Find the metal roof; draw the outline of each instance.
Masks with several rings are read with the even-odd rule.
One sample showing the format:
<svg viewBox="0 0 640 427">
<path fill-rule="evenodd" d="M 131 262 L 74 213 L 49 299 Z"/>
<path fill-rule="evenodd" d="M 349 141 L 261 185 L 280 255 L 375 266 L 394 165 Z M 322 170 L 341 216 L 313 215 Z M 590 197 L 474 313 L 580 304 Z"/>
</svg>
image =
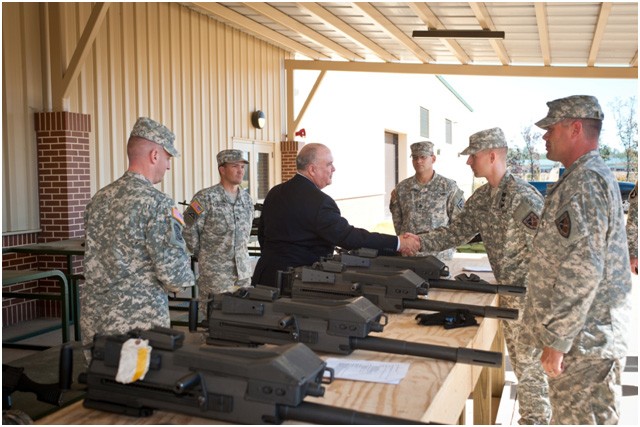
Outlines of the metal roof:
<svg viewBox="0 0 640 427">
<path fill-rule="evenodd" d="M 637 78 L 638 54 L 638 2 L 498 2 L 478 3 L 456 2 L 355 2 L 217 2 L 213 3 L 181 3 L 296 54 L 293 68 L 343 69 L 380 71 L 388 67 L 382 64 L 409 65 L 408 70 L 421 70 L 438 74 L 516 75 Z M 429 29 L 505 31 L 505 39 L 460 39 L 412 38 L 412 31 Z M 429 67 L 415 67 L 425 63 Z"/>
</svg>

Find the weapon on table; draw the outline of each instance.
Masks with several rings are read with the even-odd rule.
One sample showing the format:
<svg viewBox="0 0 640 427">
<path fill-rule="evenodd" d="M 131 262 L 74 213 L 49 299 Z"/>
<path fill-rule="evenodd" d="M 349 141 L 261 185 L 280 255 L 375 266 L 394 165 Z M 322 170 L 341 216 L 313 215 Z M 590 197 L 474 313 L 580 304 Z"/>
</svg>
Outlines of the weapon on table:
<svg viewBox="0 0 640 427">
<path fill-rule="evenodd" d="M 59 383 L 44 384 L 36 382 L 29 378 L 24 372 L 25 368 L 2 364 L 3 402 L 3 409 L 10 409 L 13 405 L 11 395 L 16 391 L 34 393 L 39 401 L 62 407 L 64 392 L 70 389 L 73 365 L 72 350 L 70 346 L 65 345 L 61 349 L 59 367 Z"/>
<path fill-rule="evenodd" d="M 388 256 L 377 256 L 377 250 L 364 248 L 356 250 L 347 251 L 332 257 L 332 260 L 342 262 L 347 268 L 354 269 L 397 270 L 410 269 L 426 281 L 427 288 L 432 288 L 500 294 L 517 296 L 526 293 L 526 288 L 522 286 L 502 285 L 490 284 L 474 274 L 468 276 L 464 274 L 456 276 L 456 280 L 442 279 L 449 276 L 449 269 L 447 265 L 434 256 L 416 256 L 412 257 Z"/>
<path fill-rule="evenodd" d="M 336 261 L 321 261 L 316 263 L 311 267 L 299 267 L 278 274 L 279 287 L 283 295 L 290 296 L 294 299 L 301 298 L 349 298 L 363 296 L 386 312 L 393 313 L 398 313 L 406 309 L 413 309 L 435 311 L 467 310 L 471 315 L 508 320 L 518 319 L 518 310 L 491 306 L 483 306 L 446 302 L 422 298 L 428 294 L 428 289 L 424 280 L 414 272 L 410 270 L 344 270 L 344 265 Z"/>
<path fill-rule="evenodd" d="M 303 401 L 306 396 L 324 396 L 324 385 L 333 382 L 333 371 L 307 347 L 299 343 L 267 348 L 219 348 L 208 346 L 184 345 L 184 332 L 165 328 L 154 328 L 150 330 L 134 330 L 125 335 L 95 336 L 92 351 L 92 361 L 87 372 L 81 375 L 80 381 L 87 385 L 84 407 L 134 416 L 149 416 L 156 409 L 171 411 L 230 422 L 247 424 L 280 423 L 284 420 L 295 420 L 312 423 L 339 424 L 419 424 L 414 421 L 361 412 Z M 136 381 L 125 383 L 117 381 L 123 347 L 128 339 L 147 340 L 151 347 L 147 371 Z M 330 375 L 323 379 L 325 372 Z"/>
<path fill-rule="evenodd" d="M 245 345 L 282 344 L 294 342 L 304 343 L 315 351 L 342 354 L 349 354 L 358 349 L 431 358 L 463 363 L 494 367 L 502 365 L 502 353 L 433 345 L 369 336 L 370 332 L 382 332 L 387 322 L 387 318 L 378 307 L 365 298 L 361 297 L 344 300 L 317 299 L 311 300 L 280 298 L 278 289 L 259 285 L 255 287 L 240 288 L 232 292 L 213 294 L 208 306 L 208 318 L 206 322 L 209 328 L 207 343 L 222 345 Z M 195 321 L 189 327 L 195 331 Z"/>
</svg>

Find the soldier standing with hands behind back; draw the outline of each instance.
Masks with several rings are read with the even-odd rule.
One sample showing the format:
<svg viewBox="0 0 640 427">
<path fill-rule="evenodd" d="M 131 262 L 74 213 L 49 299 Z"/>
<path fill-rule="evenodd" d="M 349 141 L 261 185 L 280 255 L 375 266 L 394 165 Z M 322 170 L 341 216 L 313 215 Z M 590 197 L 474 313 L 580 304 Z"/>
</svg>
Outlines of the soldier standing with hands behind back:
<svg viewBox="0 0 640 427">
<path fill-rule="evenodd" d="M 423 233 L 438 227 L 448 225 L 451 221 L 461 210 L 464 204 L 463 192 L 457 186 L 455 182 L 436 173 L 433 168 L 436 158 L 433 149 L 433 143 L 428 140 L 411 144 L 411 155 L 413 166 L 416 172 L 414 176 L 401 181 L 392 192 L 389 208 L 391 212 L 396 234 L 411 233 L 416 234 Z M 455 248 L 451 248 L 439 252 L 421 252 L 417 255 L 433 255 L 443 260 L 448 260 L 452 258 Z"/>
<path fill-rule="evenodd" d="M 223 291 L 232 286 L 249 286 L 252 272 L 248 248 L 254 209 L 251 197 L 247 191 L 240 187 L 244 176 L 247 161 L 242 151 L 235 148 L 219 151 L 217 158 L 218 169 L 220 176 L 220 183 L 200 191 L 194 196 L 184 215 L 186 226 L 184 234 L 188 247 L 198 259 L 199 276 L 197 280 L 199 295 L 201 302 L 207 299 L 209 294 Z M 200 303 L 200 311 L 201 315 L 206 315 L 206 304 Z"/>
<path fill-rule="evenodd" d="M 521 337 L 525 342 L 542 350 L 541 364 L 549 379 L 549 395 L 552 407 L 552 424 L 617 424 L 620 412 L 621 359 L 626 356 L 630 319 L 631 276 L 621 195 L 616 180 L 598 153 L 598 142 L 604 116 L 596 97 L 579 95 L 547 102 L 549 108 L 547 116 L 535 124 L 547 131 L 544 135 L 548 158 L 562 163 L 567 169 L 555 185 L 548 190 L 538 230 L 534 239 L 527 283 L 527 297 L 523 321 L 527 328 Z"/>
<path fill-rule="evenodd" d="M 194 284 L 194 278 L 182 233 L 183 219 L 174 202 L 169 196 L 155 188 L 170 168 L 171 158 L 180 156 L 173 144 L 175 136 L 168 128 L 150 118 L 140 117 L 133 128 L 127 145 L 129 168 L 122 177 L 98 191 L 87 206 L 85 213 L 86 247 L 84 265 L 86 281 L 81 290 L 81 321 L 84 346 L 91 344 L 95 334 L 123 334 L 134 328 L 148 329 L 154 326 L 171 327 L 167 292 L 177 292 Z M 84 355 L 89 359 L 91 354 L 86 350 Z"/>
</svg>

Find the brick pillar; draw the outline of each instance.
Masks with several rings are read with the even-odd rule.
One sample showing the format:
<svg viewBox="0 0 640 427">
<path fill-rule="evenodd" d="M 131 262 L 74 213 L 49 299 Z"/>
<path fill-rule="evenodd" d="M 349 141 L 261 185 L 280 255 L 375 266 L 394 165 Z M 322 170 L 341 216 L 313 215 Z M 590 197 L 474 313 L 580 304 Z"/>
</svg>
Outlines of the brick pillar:
<svg viewBox="0 0 640 427">
<path fill-rule="evenodd" d="M 40 222 L 42 231 L 39 237 L 39 242 L 46 242 L 84 236 L 83 216 L 86 205 L 90 199 L 90 164 L 89 153 L 90 115 L 66 112 L 35 113 L 35 127 L 37 140 L 38 154 Z"/>
<path fill-rule="evenodd" d="M 37 142 L 39 199 L 41 232 L 37 242 L 42 243 L 84 236 L 84 213 L 86 205 L 90 199 L 90 167 L 89 140 L 91 128 L 90 115 L 70 112 L 44 112 L 35 114 L 35 126 Z M 67 261 L 65 256 L 41 255 L 37 257 L 39 269 L 59 269 L 67 274 Z M 39 314 L 46 317 L 60 316 L 59 303 L 52 301 L 43 301 L 43 309 Z M 77 274 L 82 272 L 82 260 L 75 259 L 72 273 Z M 56 281 L 42 280 L 38 282 L 41 289 L 57 285 Z"/>
<path fill-rule="evenodd" d="M 283 182 L 289 179 L 294 176 L 297 170 L 296 165 L 296 158 L 298 153 L 299 143 L 298 141 L 282 141 L 281 144 L 281 174 Z"/>
</svg>

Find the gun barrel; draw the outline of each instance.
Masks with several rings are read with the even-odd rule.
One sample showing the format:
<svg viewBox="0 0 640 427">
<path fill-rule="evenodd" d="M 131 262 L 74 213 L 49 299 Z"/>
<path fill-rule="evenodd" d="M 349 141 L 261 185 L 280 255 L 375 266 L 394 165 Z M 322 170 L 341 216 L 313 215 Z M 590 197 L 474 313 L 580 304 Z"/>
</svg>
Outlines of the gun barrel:
<svg viewBox="0 0 640 427">
<path fill-rule="evenodd" d="M 359 349 L 390 353 L 424 357 L 476 365 L 494 367 L 498 367 L 502 366 L 502 354 L 498 352 L 494 352 L 462 348 L 449 347 L 419 343 L 375 337 L 368 337 L 364 338 L 351 338 L 350 342 L 353 349 Z"/>
<path fill-rule="evenodd" d="M 401 424 L 409 425 L 426 424 L 421 422 L 380 415 L 367 413 L 308 402 L 303 402 L 296 406 L 291 406 L 279 405 L 277 409 L 279 417 L 284 420 L 293 420 L 310 423 L 319 424 L 347 425 L 352 424 L 370 425 Z"/>
<path fill-rule="evenodd" d="M 508 285 L 499 285 L 487 283 L 473 282 L 467 282 L 459 280 L 433 279 L 429 279 L 428 282 L 430 288 L 434 288 L 456 290 L 460 290 L 476 292 L 510 295 L 522 295 L 526 293 L 526 288 L 524 287 Z"/>
<path fill-rule="evenodd" d="M 506 320 L 514 320 L 518 318 L 518 310 L 516 309 L 487 306 L 480 306 L 455 303 L 424 299 L 417 300 L 405 300 L 403 303 L 405 309 L 408 308 L 420 310 L 434 311 L 438 312 L 461 309 L 466 310 L 470 313 L 476 316 L 480 316 L 490 318 L 496 318 Z"/>
</svg>

